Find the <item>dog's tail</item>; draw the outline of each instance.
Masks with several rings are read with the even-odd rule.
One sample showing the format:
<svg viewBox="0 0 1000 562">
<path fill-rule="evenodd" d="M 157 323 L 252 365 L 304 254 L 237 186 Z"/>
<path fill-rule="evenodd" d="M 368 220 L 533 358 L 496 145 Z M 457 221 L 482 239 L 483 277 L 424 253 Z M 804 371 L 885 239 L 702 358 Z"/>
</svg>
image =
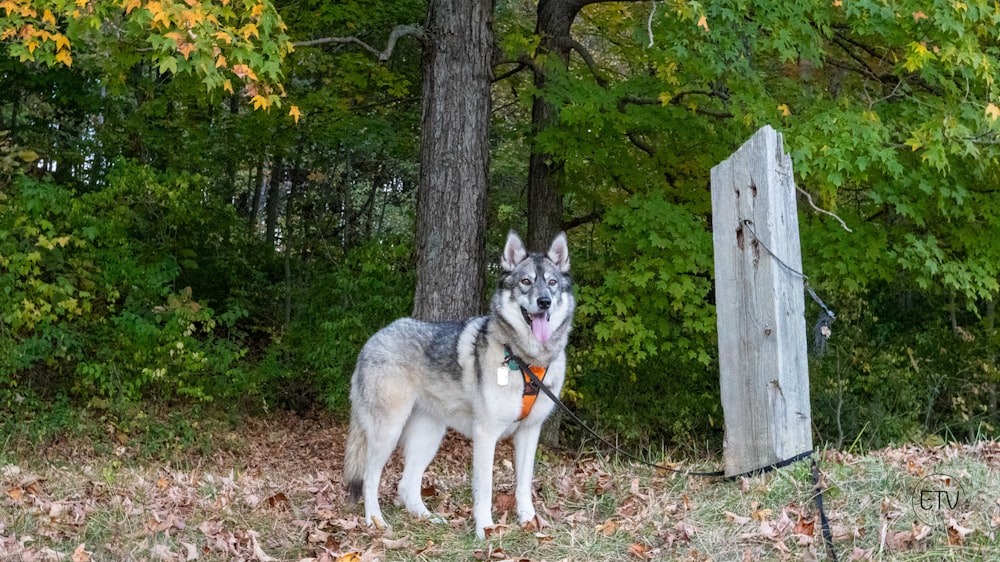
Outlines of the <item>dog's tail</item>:
<svg viewBox="0 0 1000 562">
<path fill-rule="evenodd" d="M 352 413 L 345 451 L 344 468 L 344 478 L 350 498 L 354 501 L 359 500 L 362 494 L 362 488 L 367 456 L 367 439 L 361 424 Z"/>
</svg>

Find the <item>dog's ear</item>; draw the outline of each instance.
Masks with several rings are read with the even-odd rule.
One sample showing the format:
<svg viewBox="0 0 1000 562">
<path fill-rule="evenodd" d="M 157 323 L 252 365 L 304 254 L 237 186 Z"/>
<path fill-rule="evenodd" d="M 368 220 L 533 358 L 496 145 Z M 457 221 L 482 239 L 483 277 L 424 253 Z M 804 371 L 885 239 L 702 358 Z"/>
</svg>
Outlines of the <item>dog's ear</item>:
<svg viewBox="0 0 1000 562">
<path fill-rule="evenodd" d="M 519 236 L 513 231 L 509 231 L 507 239 L 501 258 L 501 266 L 504 271 L 508 272 L 512 271 L 517 265 L 528 256 L 523 243 Z"/>
<path fill-rule="evenodd" d="M 560 232 L 553 241 L 548 251 L 547 256 L 563 273 L 567 273 L 570 268 L 570 260 L 568 250 L 567 238 L 564 232 Z"/>
</svg>

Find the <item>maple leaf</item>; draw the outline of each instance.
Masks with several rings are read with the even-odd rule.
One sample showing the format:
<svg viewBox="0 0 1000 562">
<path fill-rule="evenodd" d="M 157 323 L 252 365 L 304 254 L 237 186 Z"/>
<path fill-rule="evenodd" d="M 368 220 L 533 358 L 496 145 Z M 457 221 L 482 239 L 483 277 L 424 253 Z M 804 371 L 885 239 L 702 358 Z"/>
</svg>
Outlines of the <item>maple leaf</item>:
<svg viewBox="0 0 1000 562">
<path fill-rule="evenodd" d="M 244 64 L 237 64 L 232 67 L 232 71 L 241 79 L 248 78 L 253 81 L 257 81 L 258 79 L 256 75 L 250 67 Z"/>
<path fill-rule="evenodd" d="M 922 11 L 919 11 L 911 13 L 915 22 L 920 20 L 923 19 L 928 19 L 928 16 Z"/>
<path fill-rule="evenodd" d="M 777 108 L 781 113 L 782 116 L 787 117 L 791 115 L 788 105 L 783 103 L 784 104 L 780 104 Z"/>
<path fill-rule="evenodd" d="M 997 105 L 993 103 L 989 103 L 986 107 L 985 112 L 986 117 L 992 122 L 995 122 L 1000 116 L 1000 109 Z"/>
<path fill-rule="evenodd" d="M 705 15 L 702 15 L 699 19 L 697 23 L 697 26 L 701 27 L 707 32 L 709 31 L 709 27 L 707 23 L 707 19 Z"/>
<path fill-rule="evenodd" d="M 269 110 L 272 105 L 272 100 L 273 96 L 266 97 L 258 94 L 251 98 L 251 102 L 254 106 L 255 109 L 262 109 Z"/>
</svg>

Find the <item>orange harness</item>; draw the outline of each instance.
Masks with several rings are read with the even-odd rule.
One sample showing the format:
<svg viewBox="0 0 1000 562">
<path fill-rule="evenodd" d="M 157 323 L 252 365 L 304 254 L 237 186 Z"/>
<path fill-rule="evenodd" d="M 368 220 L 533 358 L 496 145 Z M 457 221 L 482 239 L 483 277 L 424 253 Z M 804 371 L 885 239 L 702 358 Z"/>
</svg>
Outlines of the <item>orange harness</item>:
<svg viewBox="0 0 1000 562">
<path fill-rule="evenodd" d="M 522 401 L 522 408 L 521 415 L 518 421 L 525 419 L 530 414 L 539 392 L 539 387 L 529 377 L 526 372 L 522 371 L 522 376 L 524 380 L 524 387 Z M 529 365 L 528 367 L 541 383 L 544 379 L 547 369 L 543 367 Z"/>
<path fill-rule="evenodd" d="M 513 356 L 509 348 L 505 347 L 505 360 L 508 370 L 518 370 L 522 375 L 524 384 L 522 398 L 522 407 L 521 414 L 517 421 L 525 419 L 530 413 L 537 398 L 539 391 L 539 386 L 532 381 L 527 372 L 520 365 L 517 358 Z M 537 378 L 539 382 L 542 382 L 547 372 L 547 368 L 538 366 L 528 365 L 527 367 Z"/>
</svg>

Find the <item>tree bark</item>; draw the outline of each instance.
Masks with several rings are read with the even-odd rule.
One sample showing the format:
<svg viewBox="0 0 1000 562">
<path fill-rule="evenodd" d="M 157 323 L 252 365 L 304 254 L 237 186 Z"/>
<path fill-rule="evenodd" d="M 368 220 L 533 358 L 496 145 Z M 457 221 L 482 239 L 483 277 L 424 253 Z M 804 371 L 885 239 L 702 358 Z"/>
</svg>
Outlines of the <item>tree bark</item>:
<svg viewBox="0 0 1000 562">
<path fill-rule="evenodd" d="M 277 225 L 280 213 L 283 194 L 283 180 L 285 172 L 284 156 L 280 155 L 275 158 L 274 163 L 272 167 L 266 191 L 265 216 L 265 239 L 269 246 L 275 249 L 276 239 Z"/>
<path fill-rule="evenodd" d="M 492 28 L 493 0 L 430 0 L 424 35 L 421 167 L 417 201 L 417 281 L 413 317 L 425 320 L 456 320 L 476 315 L 482 312 L 485 280 L 484 241 L 488 161 L 488 138 L 494 42 Z"/>
<path fill-rule="evenodd" d="M 527 246 L 531 251 L 543 251 L 557 234 L 563 230 L 563 205 L 561 191 L 561 174 L 563 166 L 558 156 L 541 152 L 533 142 L 529 162 L 527 215 L 528 213 Z M 541 0 L 537 7 L 536 33 L 540 39 L 536 58 L 551 61 L 546 64 L 560 64 L 564 69 L 568 66 L 570 50 L 563 38 L 568 38 L 571 26 L 581 6 L 580 2 L 572 0 Z M 541 95 L 535 95 L 532 106 L 532 134 L 536 136 L 557 121 L 558 116 L 557 109 Z M 535 67 L 533 82 L 537 92 L 543 92 L 546 82 L 545 67 Z"/>
</svg>

